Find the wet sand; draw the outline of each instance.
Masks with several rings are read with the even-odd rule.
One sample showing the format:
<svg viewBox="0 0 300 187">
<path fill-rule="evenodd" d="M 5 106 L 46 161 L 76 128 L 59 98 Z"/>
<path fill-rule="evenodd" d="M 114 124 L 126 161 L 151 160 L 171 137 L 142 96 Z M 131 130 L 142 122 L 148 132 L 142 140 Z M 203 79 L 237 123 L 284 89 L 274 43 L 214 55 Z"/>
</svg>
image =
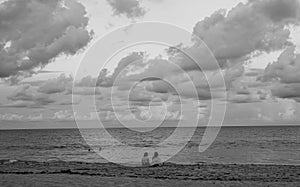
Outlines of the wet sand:
<svg viewBox="0 0 300 187">
<path fill-rule="evenodd" d="M 239 164 L 209 164 L 185 165 L 179 165 L 168 163 L 160 167 L 151 167 L 147 168 L 137 167 L 126 167 L 110 163 L 105 164 L 101 163 L 67 162 L 59 161 L 45 162 L 19 161 L 12 163 L 7 163 L 7 161 L 0 161 L 0 186 L 53 186 L 73 186 L 77 184 L 79 186 L 146 186 L 208 186 L 300 186 L 300 166 L 284 165 L 253 165 L 247 164 L 243 165 Z"/>
<path fill-rule="evenodd" d="M 31 187 L 38 186 L 36 187 L 45 186 L 62 186 L 66 187 L 70 186 L 88 186 L 113 187 L 120 186 L 130 187 L 134 186 L 143 187 L 151 187 L 155 186 L 160 187 L 164 186 L 167 187 L 181 187 L 185 186 L 204 187 L 228 187 L 226 186 L 235 187 L 241 186 L 250 187 L 259 187 L 272 186 L 276 187 L 289 186 L 299 186 L 299 183 L 295 182 L 269 182 L 247 181 L 195 181 L 191 180 L 159 179 L 149 179 L 117 177 L 106 177 L 90 176 L 59 174 L 48 175 L 44 174 L 21 175 L 11 174 L 6 175 L 0 175 L 0 186 L 18 186 Z"/>
</svg>

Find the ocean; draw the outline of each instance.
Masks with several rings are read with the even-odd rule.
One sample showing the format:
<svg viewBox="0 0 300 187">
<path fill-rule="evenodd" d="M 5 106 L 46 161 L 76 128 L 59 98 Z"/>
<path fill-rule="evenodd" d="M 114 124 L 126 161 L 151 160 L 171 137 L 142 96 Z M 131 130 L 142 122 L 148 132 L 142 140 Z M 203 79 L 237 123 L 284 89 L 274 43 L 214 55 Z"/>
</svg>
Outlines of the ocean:
<svg viewBox="0 0 300 187">
<path fill-rule="evenodd" d="M 102 151 L 111 152 L 118 150 L 126 150 L 126 144 L 137 149 L 141 147 L 158 148 L 160 142 L 164 140 L 174 132 L 175 128 L 164 128 L 158 128 L 150 132 L 143 133 L 139 133 L 123 128 L 115 128 L 107 130 L 112 136 L 124 144 L 115 144 L 102 138 L 103 129 L 85 129 L 81 132 L 77 129 L 50 129 L 28 130 L 0 130 L 0 160 L 11 159 L 46 162 L 56 160 L 67 161 L 94 162 L 102 163 L 108 161 L 97 154 Z M 181 150 L 182 142 L 178 141 L 171 142 L 168 146 L 181 151 L 167 161 L 182 164 L 207 163 L 220 163 L 225 164 L 229 163 L 244 164 L 265 164 L 288 165 L 300 165 L 300 126 L 269 126 L 267 127 L 222 127 L 215 141 L 204 153 L 198 153 L 198 147 L 205 128 L 197 128 L 194 135 Z M 125 161 L 129 163 L 134 162 L 132 153 L 127 150 Z M 81 133 L 85 134 L 85 137 L 89 137 L 90 146 L 82 139 Z M 178 131 L 184 136 L 189 129 L 187 128 L 182 128 Z M 171 155 L 161 155 L 162 157 Z M 139 158 L 143 155 L 137 155 Z"/>
</svg>

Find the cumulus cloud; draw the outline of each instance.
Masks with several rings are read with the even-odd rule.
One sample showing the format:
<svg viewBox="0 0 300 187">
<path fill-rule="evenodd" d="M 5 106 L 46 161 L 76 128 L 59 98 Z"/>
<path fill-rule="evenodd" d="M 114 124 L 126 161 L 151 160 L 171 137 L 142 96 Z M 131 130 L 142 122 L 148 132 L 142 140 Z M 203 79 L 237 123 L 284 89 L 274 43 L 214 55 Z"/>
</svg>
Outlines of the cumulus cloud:
<svg viewBox="0 0 300 187">
<path fill-rule="evenodd" d="M 73 120 L 74 118 L 73 112 L 68 110 L 61 110 L 56 112 L 53 114 L 53 115 L 52 119 L 57 120 Z"/>
<path fill-rule="evenodd" d="M 46 94 L 41 93 L 37 91 L 37 89 L 28 84 L 26 84 L 18 87 L 14 93 L 8 97 L 8 100 L 15 102 L 11 105 L 16 107 L 19 106 L 19 107 L 24 106 L 24 107 L 32 105 L 33 106 L 40 106 L 47 105 L 51 103 L 52 103 L 56 102 L 53 100 Z"/>
<path fill-rule="evenodd" d="M 288 83 L 286 84 L 293 83 L 300 83 L 300 54 L 295 54 L 295 46 L 292 46 L 283 51 L 277 60 L 277 61 L 270 64 L 266 67 L 264 74 L 262 78 L 265 81 L 279 80 L 281 83 Z"/>
<path fill-rule="evenodd" d="M 279 0 L 259 0 L 253 1 L 251 0 L 246 3 L 241 3 L 227 13 L 225 10 L 219 10 L 212 15 L 197 23 L 193 30 L 194 34 L 202 39 L 206 43 L 220 63 L 225 63 L 229 60 L 238 59 L 250 55 L 254 52 L 268 52 L 280 49 L 291 44 L 289 43 L 290 31 L 285 27 L 292 24 L 299 24 L 300 7 L 298 0 L 289 0 L 285 1 Z"/>
<path fill-rule="evenodd" d="M 32 101 L 28 101 L 18 100 L 19 101 L 14 101 L 11 103 L 0 105 L 1 108 L 42 108 L 43 106 L 44 105 L 36 104 L 36 103 Z"/>
<path fill-rule="evenodd" d="M 10 94 L 7 98 L 11 103 L 3 104 L 0 107 L 23 108 L 38 108 L 43 107 L 47 105 L 69 105 L 76 104 L 80 103 L 80 96 L 93 95 L 101 95 L 100 89 L 96 87 L 92 87 L 88 84 L 81 84 L 87 87 L 76 87 L 76 89 L 72 90 L 73 79 L 72 76 L 66 76 L 65 74 L 61 74 L 61 75 L 55 78 L 47 79 L 49 80 L 29 82 L 19 85 L 14 92 Z M 72 101 L 72 92 L 74 96 L 74 101 Z M 85 82 L 84 80 L 80 82 Z"/>
<path fill-rule="evenodd" d="M 170 93 L 174 95 L 179 95 L 187 97 L 191 97 L 201 99 L 210 99 L 211 97 L 210 88 L 214 88 L 222 87 L 222 77 L 220 73 L 213 71 L 208 71 L 204 72 L 199 70 L 199 69 L 187 71 L 180 72 L 178 69 L 179 64 L 175 65 L 170 61 L 159 57 L 152 59 L 146 59 L 140 54 L 138 55 L 133 53 L 122 59 L 111 75 L 108 74 L 107 70 L 102 71 L 99 76 L 97 85 L 101 87 L 117 87 L 121 91 L 125 91 L 131 89 L 136 83 L 144 83 L 145 87 L 145 90 L 155 93 Z M 235 76 L 239 76 L 243 72 L 243 68 L 239 66 L 234 68 L 225 70 L 225 77 L 229 86 L 229 82 L 235 80 Z M 209 86 L 207 79 L 211 80 Z M 195 85 L 191 87 L 192 83 Z M 218 94 L 215 91 L 214 94 Z"/>
<path fill-rule="evenodd" d="M 97 82 L 97 78 L 95 78 L 89 75 L 89 76 L 84 77 L 76 83 L 76 87 L 95 87 Z"/>
<path fill-rule="evenodd" d="M 43 114 L 39 113 L 41 114 L 35 115 L 30 115 L 26 118 L 28 118 L 28 120 L 33 121 L 38 121 L 43 119 Z"/>
<path fill-rule="evenodd" d="M 43 82 L 41 86 L 39 87 L 38 91 L 42 93 L 50 94 L 61 93 L 65 91 L 69 88 L 70 88 L 72 83 L 73 79 L 71 76 L 67 77 L 66 76 L 65 74 L 61 74 L 59 77 L 51 79 L 46 80 L 48 81 Z"/>
<path fill-rule="evenodd" d="M 295 118 L 296 116 L 296 109 L 294 105 L 289 103 L 286 103 L 285 110 L 284 112 L 279 112 L 278 115 L 281 119 L 287 120 L 291 120 Z"/>
<path fill-rule="evenodd" d="M 293 99 L 297 101 L 300 101 L 300 64 L 300 54 L 295 54 L 295 46 L 292 46 L 283 51 L 279 57 L 275 62 L 269 64 L 266 68 L 263 76 L 259 78 L 261 80 L 265 82 L 273 82 L 271 89 L 272 95 L 279 98 L 288 98 Z"/>
<path fill-rule="evenodd" d="M 0 3 L 0 77 L 2 78 L 14 76 L 31 74 L 36 67 L 43 67 L 54 60 L 57 57 L 61 55 L 74 55 L 88 43 L 92 37 L 92 32 L 87 31 L 86 28 L 88 20 L 84 6 L 76 1 L 52 0 L 54 1 L 26 0 L 11 0 Z"/>
<path fill-rule="evenodd" d="M 274 84 L 271 89 L 272 95 L 279 98 L 293 99 L 297 101 L 300 101 L 300 84 L 298 83 L 286 84 L 282 84 L 278 83 L 280 84 Z"/>
<path fill-rule="evenodd" d="M 96 87 L 97 78 L 94 78 L 90 76 L 85 77 L 75 83 L 76 85 L 77 86 L 73 88 L 73 84 L 74 80 L 72 76 L 70 75 L 68 76 L 64 74 L 61 74 L 60 76 L 43 81 L 36 82 L 32 83 L 37 87 L 38 87 L 37 91 L 41 93 L 52 95 L 55 94 L 63 94 L 68 95 L 72 94 L 77 95 L 95 95 L 93 94 L 99 95 L 101 94 L 100 89 Z"/>
<path fill-rule="evenodd" d="M 213 96 L 218 97 L 223 97 L 222 90 L 222 75 L 224 75 L 225 82 L 227 90 L 234 89 L 233 83 L 239 80 L 245 73 L 244 65 L 253 55 L 268 52 L 279 50 L 292 45 L 290 41 L 290 32 L 288 26 L 300 24 L 300 8 L 298 0 L 283 1 L 279 0 L 264 0 L 251 1 L 245 3 L 240 3 L 230 11 L 220 10 L 196 24 L 193 31 L 194 35 L 202 39 L 205 43 L 197 40 L 196 37 L 191 37 L 192 45 L 186 46 L 181 44 L 167 50 L 169 57 L 166 59 L 159 57 L 152 59 L 147 59 L 140 53 L 133 53 L 122 59 L 111 75 L 109 75 L 108 70 L 103 70 L 99 76 L 99 85 L 103 87 L 111 87 L 117 76 L 121 78 L 114 84 L 121 90 L 130 89 L 134 82 L 145 79 L 148 84 L 145 90 L 157 93 L 166 93 L 179 94 L 186 97 L 200 99 L 209 99 Z M 255 94 L 245 98 L 246 94 L 237 93 L 235 97 L 231 101 L 242 100 L 250 100 L 248 101 L 260 100 L 262 94 Z M 191 79 L 196 88 L 196 94 L 190 86 Z M 174 64 L 182 70 L 187 75 L 184 75 L 175 68 Z M 248 72 L 248 76 L 256 77 L 255 75 Z M 164 81 L 166 80 L 171 83 L 172 87 Z M 139 70 L 132 74 L 132 70 Z M 175 93 L 175 87 L 179 93 Z"/>
<path fill-rule="evenodd" d="M 141 6 L 139 1 L 137 0 L 107 0 L 107 1 L 112 8 L 113 9 L 114 15 L 124 15 L 128 17 L 129 18 L 137 18 L 142 17 L 145 15 L 146 11 L 146 9 L 142 7 Z"/>
<path fill-rule="evenodd" d="M 97 86 L 106 87 L 111 87 L 115 84 L 120 84 L 120 80 L 121 82 L 125 76 L 126 79 L 126 74 L 131 71 L 130 67 L 139 63 L 144 59 L 144 54 L 140 52 L 134 52 L 125 57 L 121 59 L 111 75 L 109 75 L 107 69 L 103 69 L 100 73 L 98 77 L 97 84 Z M 118 78 L 118 81 L 115 80 Z M 129 81 L 128 78 L 127 79 L 127 81 Z"/>
<path fill-rule="evenodd" d="M 175 87 L 171 85 L 171 84 L 167 82 L 162 80 L 157 80 L 159 81 L 154 81 L 146 87 L 146 91 L 147 90 L 151 92 L 160 93 L 176 93 Z"/>
<path fill-rule="evenodd" d="M 0 120 L 9 120 L 9 121 L 13 120 L 17 120 L 17 121 L 25 119 L 24 118 L 24 116 L 19 114 L 9 113 L 5 113 L 7 114 L 0 114 Z"/>
</svg>

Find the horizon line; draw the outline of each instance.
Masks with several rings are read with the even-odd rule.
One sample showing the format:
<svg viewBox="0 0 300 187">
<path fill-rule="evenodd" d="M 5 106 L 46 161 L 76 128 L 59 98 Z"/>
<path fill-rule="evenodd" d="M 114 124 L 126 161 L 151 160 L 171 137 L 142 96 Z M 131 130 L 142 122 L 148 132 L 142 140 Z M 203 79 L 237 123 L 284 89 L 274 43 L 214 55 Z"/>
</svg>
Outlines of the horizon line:
<svg viewBox="0 0 300 187">
<path fill-rule="evenodd" d="M 135 127 L 127 128 L 123 126 L 124 127 L 116 127 L 117 126 L 113 127 L 104 128 L 96 127 L 88 127 L 84 128 L 72 127 L 64 127 L 58 128 L 56 127 L 52 128 L 48 127 L 44 128 L 0 128 L 0 131 L 13 130 L 60 130 L 79 129 L 77 130 L 83 129 L 81 130 L 90 129 L 139 129 L 148 128 L 152 129 L 154 127 Z M 253 127 L 300 127 L 300 124 L 283 124 L 285 125 L 279 124 L 274 124 L 270 125 L 224 125 L 220 127 L 228 128 L 239 127 L 239 128 L 246 127 L 246 128 Z M 183 127 L 169 126 L 163 126 L 161 127 L 156 127 L 159 128 L 183 128 L 181 129 L 188 128 L 194 128 L 196 127 L 190 126 Z M 197 126 L 196 128 L 216 128 L 221 126 L 208 126 L 210 127 L 204 126 Z M 153 129 L 154 130 L 157 128 Z"/>
</svg>

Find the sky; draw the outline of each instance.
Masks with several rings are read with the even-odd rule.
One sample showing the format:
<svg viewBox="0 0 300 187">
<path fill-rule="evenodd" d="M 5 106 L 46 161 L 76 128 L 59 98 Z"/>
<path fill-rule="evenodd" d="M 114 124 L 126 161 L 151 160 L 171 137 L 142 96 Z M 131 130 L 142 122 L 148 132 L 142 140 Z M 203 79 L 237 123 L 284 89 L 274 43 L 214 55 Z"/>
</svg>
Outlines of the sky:
<svg viewBox="0 0 300 187">
<path fill-rule="evenodd" d="M 163 121 L 184 121 L 187 125 L 195 118 L 199 119 L 199 124 L 204 125 L 210 120 L 217 125 L 299 125 L 300 118 L 300 2 L 296 0 L 229 0 L 225 1 L 217 0 L 206 1 L 198 0 L 57 0 L 50 1 L 28 0 L 1 0 L 0 8 L 0 128 L 62 128 L 75 126 L 74 119 L 89 127 L 99 120 L 108 122 L 109 126 L 119 121 L 125 126 L 153 127 Z M 135 43 L 145 37 L 145 43 Z"/>
</svg>

